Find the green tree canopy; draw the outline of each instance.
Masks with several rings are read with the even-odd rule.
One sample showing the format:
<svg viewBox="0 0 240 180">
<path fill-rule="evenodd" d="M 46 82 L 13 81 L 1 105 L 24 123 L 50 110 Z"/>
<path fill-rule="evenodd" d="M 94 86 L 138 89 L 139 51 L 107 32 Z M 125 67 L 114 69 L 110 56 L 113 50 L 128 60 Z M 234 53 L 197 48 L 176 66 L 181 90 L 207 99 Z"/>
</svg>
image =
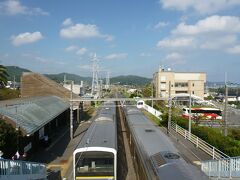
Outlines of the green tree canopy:
<svg viewBox="0 0 240 180">
<path fill-rule="evenodd" d="M 0 65 L 0 84 L 5 84 L 6 86 L 8 74 L 5 67 L 2 65 Z"/>
<path fill-rule="evenodd" d="M 3 153 L 3 157 L 6 158 L 10 158 L 16 153 L 17 147 L 17 133 L 15 129 L 9 124 L 5 123 L 1 118 L 0 121 L 0 149 Z"/>
</svg>

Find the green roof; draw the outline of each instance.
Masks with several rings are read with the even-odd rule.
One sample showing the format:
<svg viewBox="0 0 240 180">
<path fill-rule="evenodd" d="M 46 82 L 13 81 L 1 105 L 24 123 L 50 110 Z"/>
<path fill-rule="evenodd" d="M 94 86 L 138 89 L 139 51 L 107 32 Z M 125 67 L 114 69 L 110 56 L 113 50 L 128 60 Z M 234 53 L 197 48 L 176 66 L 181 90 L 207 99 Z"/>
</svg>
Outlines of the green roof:
<svg viewBox="0 0 240 180">
<path fill-rule="evenodd" d="M 41 128 L 46 124 L 62 113 L 67 110 L 70 106 L 69 104 L 62 100 L 58 97 L 54 96 L 43 96 L 45 97 L 40 97 L 22 98 L 8 101 L 4 101 L 0 102 L 0 114 L 7 117 L 15 123 L 16 123 L 16 126 L 21 128 L 26 134 L 30 135 L 34 133 Z"/>
</svg>

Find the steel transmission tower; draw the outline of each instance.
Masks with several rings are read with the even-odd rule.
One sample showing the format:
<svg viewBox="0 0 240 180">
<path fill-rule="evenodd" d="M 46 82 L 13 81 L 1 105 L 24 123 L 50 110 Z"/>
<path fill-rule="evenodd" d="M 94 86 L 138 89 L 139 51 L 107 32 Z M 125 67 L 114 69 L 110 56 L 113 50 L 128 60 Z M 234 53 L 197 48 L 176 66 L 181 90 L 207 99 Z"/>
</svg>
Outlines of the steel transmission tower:
<svg viewBox="0 0 240 180">
<path fill-rule="evenodd" d="M 99 82 L 98 77 L 99 71 L 98 73 L 99 69 L 98 63 L 99 59 L 98 61 L 97 57 L 95 53 L 93 56 L 92 63 L 93 61 L 92 70 L 92 85 L 91 94 L 96 97 L 99 97 Z"/>
</svg>

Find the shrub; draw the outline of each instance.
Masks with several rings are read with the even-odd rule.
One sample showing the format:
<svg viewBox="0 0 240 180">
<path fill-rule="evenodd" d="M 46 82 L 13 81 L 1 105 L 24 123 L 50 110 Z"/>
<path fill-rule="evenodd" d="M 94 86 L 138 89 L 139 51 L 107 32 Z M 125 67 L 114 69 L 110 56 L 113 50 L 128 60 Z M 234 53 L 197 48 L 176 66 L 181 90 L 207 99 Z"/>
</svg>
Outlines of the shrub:
<svg viewBox="0 0 240 180">
<path fill-rule="evenodd" d="M 224 136 L 221 132 L 215 129 L 209 127 L 197 126 L 196 124 L 192 124 L 192 133 L 210 144 L 226 154 L 230 156 L 240 156 L 240 145 L 239 141 L 233 139 L 233 138 Z M 180 117 L 174 116 L 173 115 L 172 120 L 180 126 L 186 129 L 188 129 L 188 120 L 182 118 Z M 168 121 L 168 113 L 162 115 L 162 117 L 163 121 L 161 123 L 165 126 L 167 127 Z M 240 132 L 240 131 L 236 131 L 238 130 L 232 132 L 232 136 L 234 134 L 235 136 L 240 137 L 238 133 Z"/>
</svg>

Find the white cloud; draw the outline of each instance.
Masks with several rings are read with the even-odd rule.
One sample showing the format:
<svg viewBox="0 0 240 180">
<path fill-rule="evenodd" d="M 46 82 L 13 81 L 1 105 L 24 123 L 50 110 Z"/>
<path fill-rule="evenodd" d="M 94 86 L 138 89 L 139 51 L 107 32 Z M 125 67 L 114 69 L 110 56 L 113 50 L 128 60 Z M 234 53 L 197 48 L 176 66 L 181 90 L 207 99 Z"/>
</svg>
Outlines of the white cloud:
<svg viewBox="0 0 240 180">
<path fill-rule="evenodd" d="M 75 51 L 79 48 L 78 47 L 73 45 L 71 46 L 70 46 L 66 48 L 65 47 L 65 51 L 69 52 L 74 51 Z"/>
<path fill-rule="evenodd" d="M 20 1 L 16 0 L 5 0 L 7 1 L 0 2 L 0 12 L 1 14 L 14 15 L 22 14 L 23 15 L 49 15 L 49 13 L 45 11 L 44 11 L 40 8 L 34 8 L 25 6 L 20 3 Z"/>
<path fill-rule="evenodd" d="M 187 25 L 184 23 L 180 23 L 175 30 L 172 31 L 173 34 L 194 35 L 206 33 L 217 33 L 215 32 L 224 33 L 233 33 L 240 32 L 240 19 L 239 17 L 231 16 L 220 16 L 214 15 L 216 16 L 211 16 L 204 19 L 200 20 L 194 25 Z"/>
<path fill-rule="evenodd" d="M 141 55 L 139 56 L 144 57 L 151 57 L 153 55 L 150 53 L 143 53 L 145 52 L 139 54 Z"/>
<path fill-rule="evenodd" d="M 200 48 L 205 49 L 213 49 L 211 50 L 218 49 L 224 49 L 230 45 L 234 45 L 237 41 L 237 37 L 234 35 L 225 35 L 227 36 L 223 36 L 219 37 L 220 36 L 214 37 L 215 36 L 211 37 L 207 37 L 207 40 L 206 40 L 200 44 Z"/>
<path fill-rule="evenodd" d="M 189 38 L 181 37 L 182 38 L 169 39 L 165 39 L 158 42 L 157 45 L 158 48 L 171 48 L 184 47 L 188 47 L 193 45 L 193 38 Z"/>
<path fill-rule="evenodd" d="M 160 4 L 161 4 L 163 8 L 168 9 L 183 11 L 192 10 L 197 12 L 200 14 L 212 14 L 222 10 L 230 9 L 231 8 L 240 5 L 240 1 L 238 0 L 160 0 Z"/>
<path fill-rule="evenodd" d="M 88 50 L 87 49 L 83 47 L 84 48 L 80 48 L 77 46 L 71 45 L 73 46 L 70 46 L 66 48 L 65 49 L 66 52 L 73 52 L 77 54 L 77 55 L 81 55 L 81 56 L 85 54 Z"/>
<path fill-rule="evenodd" d="M 172 59 L 181 59 L 183 56 L 181 54 L 174 52 L 172 53 L 167 55 L 165 59 L 169 59 L 167 60 Z"/>
<path fill-rule="evenodd" d="M 154 29 L 158 29 L 168 26 L 168 24 L 170 23 L 161 21 L 157 23 L 154 27 Z"/>
<path fill-rule="evenodd" d="M 168 63 L 172 65 L 180 64 L 184 64 L 185 62 L 184 57 L 183 55 L 176 52 L 172 52 L 174 53 L 167 54 L 165 58 L 164 57 L 164 62 Z"/>
<path fill-rule="evenodd" d="M 83 70 L 91 70 L 92 68 L 92 66 L 90 65 L 79 65 L 79 68 Z"/>
<path fill-rule="evenodd" d="M 13 45 L 18 46 L 25 44 L 27 44 L 35 42 L 41 40 L 43 37 L 41 33 L 39 32 L 35 32 L 31 33 L 27 32 L 26 33 L 22 33 L 16 36 L 12 36 L 11 38 L 12 42 Z"/>
<path fill-rule="evenodd" d="M 110 60 L 120 59 L 124 59 L 127 58 L 128 54 L 126 53 L 113 53 L 115 54 L 111 54 L 105 57 L 105 59 Z"/>
<path fill-rule="evenodd" d="M 80 55 L 84 55 L 87 51 L 87 49 L 85 48 L 81 48 L 77 50 L 76 54 Z"/>
<path fill-rule="evenodd" d="M 114 40 L 114 36 L 110 35 L 103 35 L 101 36 L 107 40 L 105 41 L 113 41 Z"/>
<path fill-rule="evenodd" d="M 231 54 L 240 54 L 240 45 L 237 45 L 231 48 L 227 49 L 227 52 Z"/>
<path fill-rule="evenodd" d="M 158 42 L 156 46 L 159 48 L 177 49 L 182 50 L 192 49 L 194 48 L 198 50 L 217 50 L 222 52 L 220 53 L 240 54 L 239 36 L 240 34 L 240 17 L 234 16 L 223 16 L 213 15 L 215 16 L 210 16 L 200 20 L 192 24 L 180 23 L 176 28 L 172 30 L 170 36 L 163 39 Z M 171 54 L 165 57 L 166 60 L 170 58 L 173 59 L 174 55 L 176 56 L 176 54 Z"/>
<path fill-rule="evenodd" d="M 108 41 L 110 41 L 114 38 L 111 35 L 103 34 L 100 33 L 97 26 L 92 24 L 83 24 L 79 23 L 79 24 L 72 25 L 68 27 L 64 28 L 60 30 L 60 36 L 64 38 L 71 39 L 80 39 L 97 38 L 102 38 Z"/>
<path fill-rule="evenodd" d="M 71 19 L 72 18 L 68 18 L 64 20 L 62 24 L 64 26 L 69 26 L 73 25 L 73 23 Z"/>
</svg>

